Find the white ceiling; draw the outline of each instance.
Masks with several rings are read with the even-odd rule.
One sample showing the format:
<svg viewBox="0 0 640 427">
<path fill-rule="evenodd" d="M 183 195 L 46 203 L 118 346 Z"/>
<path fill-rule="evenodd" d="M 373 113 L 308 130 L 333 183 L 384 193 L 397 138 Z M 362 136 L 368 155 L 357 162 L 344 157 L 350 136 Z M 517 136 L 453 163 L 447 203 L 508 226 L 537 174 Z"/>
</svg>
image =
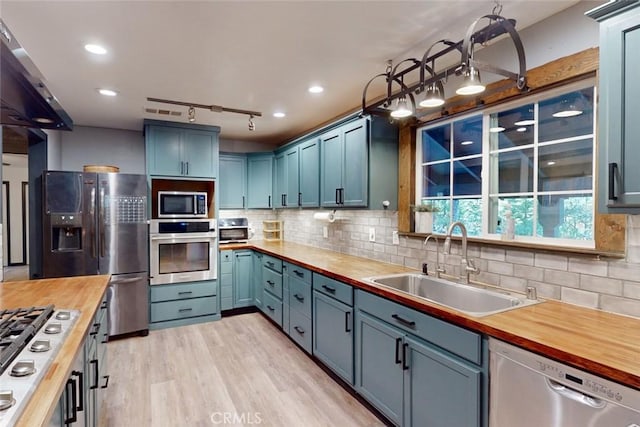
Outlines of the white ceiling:
<svg viewBox="0 0 640 427">
<path fill-rule="evenodd" d="M 144 117 L 165 120 L 167 116 L 145 113 L 145 106 L 181 111 L 183 116 L 174 120 L 186 122 L 187 108 L 147 102 L 147 96 L 241 109 L 261 111 L 263 116 L 255 119 L 256 131 L 248 132 L 248 116 L 197 110 L 196 123 L 221 126 L 224 139 L 273 143 L 283 142 L 360 105 L 363 87 L 371 77 L 384 71 L 387 59 L 401 60 L 411 55 L 421 55 L 434 41 L 444 38 L 460 40 L 473 20 L 492 11 L 495 2 L 482 0 L 456 1 L 77 1 L 1 1 L 2 18 L 46 78 L 46 84 L 57 97 L 76 125 L 141 130 Z M 578 0 L 503 0 L 502 16 L 517 19 L 517 28 L 521 29 L 575 4 Z M 82 47 L 87 43 L 100 43 L 110 51 L 101 57 L 87 53 Z M 96 88 L 116 89 L 120 95 L 111 99 L 98 94 Z M 324 93 L 315 96 L 306 91 L 310 84 L 320 84 L 326 88 Z M 277 110 L 285 111 L 287 118 L 277 119 L 271 115 Z"/>
</svg>

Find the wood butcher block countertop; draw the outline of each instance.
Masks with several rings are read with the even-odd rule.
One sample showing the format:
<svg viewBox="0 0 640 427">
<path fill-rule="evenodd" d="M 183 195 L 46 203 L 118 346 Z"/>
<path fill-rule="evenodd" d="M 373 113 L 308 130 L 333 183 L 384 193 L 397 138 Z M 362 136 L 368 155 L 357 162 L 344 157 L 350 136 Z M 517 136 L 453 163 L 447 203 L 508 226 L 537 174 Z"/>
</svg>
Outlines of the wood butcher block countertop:
<svg viewBox="0 0 640 427">
<path fill-rule="evenodd" d="M 359 279 L 372 276 L 417 271 L 402 266 L 384 263 L 294 243 L 256 241 L 249 244 L 221 245 L 221 249 L 255 249 L 301 265 L 309 269 L 387 298 L 463 327 L 515 344 L 529 350 L 630 386 L 640 390 L 640 319 L 633 318 L 581 307 L 552 300 L 538 304 L 483 317 L 473 317 L 462 313 L 389 288 L 369 284 Z"/>
<path fill-rule="evenodd" d="M 18 427 L 34 427 L 48 424 L 71 370 L 76 356 L 82 348 L 82 344 L 107 287 L 110 275 L 100 275 L 10 282 L 0 283 L 0 309 L 54 304 L 57 309 L 77 309 L 81 313 L 72 330 L 66 339 L 63 346 L 50 366 L 47 373 L 38 386 L 17 424 Z"/>
</svg>

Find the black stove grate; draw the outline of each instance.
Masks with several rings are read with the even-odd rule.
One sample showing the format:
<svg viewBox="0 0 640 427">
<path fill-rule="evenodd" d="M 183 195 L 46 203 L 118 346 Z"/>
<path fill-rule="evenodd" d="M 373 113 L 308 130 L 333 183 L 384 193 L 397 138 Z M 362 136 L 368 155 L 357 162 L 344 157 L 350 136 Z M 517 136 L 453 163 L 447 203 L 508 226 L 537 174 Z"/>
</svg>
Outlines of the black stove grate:
<svg viewBox="0 0 640 427">
<path fill-rule="evenodd" d="M 11 309 L 0 310 L 0 374 L 4 372 L 15 358 L 51 316 L 55 310 L 53 304 L 48 306 Z"/>
</svg>

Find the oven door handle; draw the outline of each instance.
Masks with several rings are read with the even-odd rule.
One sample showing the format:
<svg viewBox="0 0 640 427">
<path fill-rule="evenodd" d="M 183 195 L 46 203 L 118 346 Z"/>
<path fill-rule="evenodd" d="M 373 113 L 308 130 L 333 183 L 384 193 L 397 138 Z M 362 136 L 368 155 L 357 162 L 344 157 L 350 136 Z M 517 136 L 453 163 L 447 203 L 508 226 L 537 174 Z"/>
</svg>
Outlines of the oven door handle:
<svg viewBox="0 0 640 427">
<path fill-rule="evenodd" d="M 150 239 L 153 242 L 161 242 L 176 243 L 180 243 L 187 242 L 185 243 L 193 242 L 214 241 L 217 237 L 213 235 L 198 235 L 178 236 L 172 235 L 174 236 L 151 236 Z"/>
</svg>

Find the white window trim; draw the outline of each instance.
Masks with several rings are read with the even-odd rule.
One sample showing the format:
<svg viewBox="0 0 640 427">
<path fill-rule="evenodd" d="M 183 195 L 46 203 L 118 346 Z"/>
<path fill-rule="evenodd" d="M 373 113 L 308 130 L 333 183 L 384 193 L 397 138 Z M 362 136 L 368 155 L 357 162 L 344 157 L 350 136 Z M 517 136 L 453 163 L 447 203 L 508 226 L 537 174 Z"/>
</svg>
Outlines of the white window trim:
<svg viewBox="0 0 640 427">
<path fill-rule="evenodd" d="M 594 235 L 592 240 L 581 240 L 532 236 L 516 236 L 512 242 L 527 244 L 542 244 L 544 245 L 595 249 L 595 227 L 596 223 L 597 193 L 596 183 L 598 142 L 597 140 L 598 90 L 596 78 L 592 77 L 518 99 L 482 109 L 450 117 L 446 119 L 424 124 L 416 129 L 415 187 L 414 202 L 418 206 L 421 202 L 423 189 L 422 134 L 423 130 L 466 119 L 473 116 L 482 115 L 483 130 L 489 128 L 491 114 L 502 111 L 529 103 L 534 103 L 536 111 L 540 101 L 565 93 L 590 87 L 594 87 L 593 124 L 594 133 L 590 135 L 585 135 L 533 144 L 534 154 L 534 169 L 538 169 L 538 147 L 553 144 L 592 137 L 594 142 L 592 169 L 593 183 L 591 191 L 585 190 L 567 191 L 567 194 L 591 193 L 593 197 L 592 215 L 593 219 Z M 490 154 L 499 150 L 490 151 L 489 132 L 483 132 L 482 141 L 481 205 L 483 210 L 482 221 L 482 235 L 476 238 L 492 241 L 502 241 L 501 235 L 494 233 L 489 233 L 489 220 L 490 196 L 497 196 L 490 193 L 490 179 L 488 175 L 490 167 Z M 449 159 L 428 163 L 451 163 L 450 187 L 453 179 L 453 152 Z M 538 194 L 538 180 L 534 180 L 533 194 Z M 454 197 L 451 193 L 447 199 L 455 199 L 470 198 L 475 196 L 463 197 Z M 535 126 L 534 141 L 538 141 L 538 126 Z M 533 215 L 534 226 L 537 223 L 537 213 L 535 209 Z M 537 110 L 534 115 L 539 116 Z M 525 146 L 513 149 L 521 149 Z M 466 157 L 478 157 L 476 155 Z M 560 191 L 553 194 L 561 194 Z M 527 193 L 515 193 L 521 195 Z M 503 198 L 506 194 L 500 194 Z"/>
</svg>

